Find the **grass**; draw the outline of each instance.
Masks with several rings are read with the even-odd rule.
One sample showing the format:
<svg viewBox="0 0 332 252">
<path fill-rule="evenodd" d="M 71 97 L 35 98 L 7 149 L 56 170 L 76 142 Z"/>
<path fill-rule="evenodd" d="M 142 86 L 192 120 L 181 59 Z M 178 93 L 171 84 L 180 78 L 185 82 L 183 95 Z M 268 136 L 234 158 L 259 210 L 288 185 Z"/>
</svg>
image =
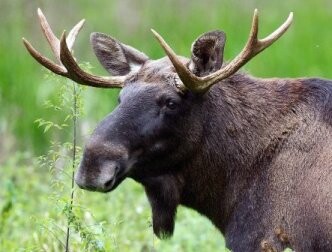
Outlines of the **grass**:
<svg viewBox="0 0 332 252">
<path fill-rule="evenodd" d="M 24 0 L 2 0 L 0 6 L 0 117 L 0 251 L 64 251 L 62 246 L 66 223 L 66 217 L 63 211 L 70 189 L 70 180 L 68 176 L 51 172 L 48 167 L 38 165 L 34 158 L 51 150 L 50 141 L 67 142 L 71 135 L 71 130 L 43 132 L 34 121 L 39 118 L 60 123 L 64 115 L 59 111 L 51 112 L 43 106 L 46 100 L 56 101 L 59 90 L 57 83 L 44 78 L 45 72 L 26 52 L 22 45 L 21 38 L 26 37 L 39 49 L 46 54 L 50 55 L 44 39 L 41 35 L 36 14 L 37 7 L 41 7 L 58 35 L 64 29 L 68 29 L 83 17 L 87 19 L 86 26 L 79 36 L 75 50 L 79 62 L 90 62 L 94 66 L 93 73 L 106 74 L 93 55 L 88 42 L 90 33 L 94 31 L 105 32 L 143 51 L 152 58 L 159 58 L 165 56 L 151 34 L 150 28 L 157 29 L 180 55 L 189 56 L 191 43 L 201 33 L 215 29 L 223 29 L 227 35 L 225 58 L 229 60 L 239 52 L 246 41 L 254 7 L 260 10 L 261 37 L 267 34 L 284 21 L 290 11 L 294 11 L 294 24 L 284 37 L 273 46 L 246 65 L 245 70 L 256 76 L 265 77 L 287 77 L 318 76 L 332 79 L 331 68 L 332 49 L 330 44 L 331 38 L 332 2 L 328 0 L 294 0 L 288 1 L 238 0 L 230 1 L 210 0 L 204 1 L 176 0 L 162 1 L 148 0 L 94 1 L 82 0 L 78 1 Z M 158 251 L 220 251 L 224 246 L 223 238 L 207 219 L 190 210 L 180 207 L 177 218 L 175 234 L 171 240 L 161 241 L 153 237 L 150 225 L 150 209 L 142 188 L 132 181 L 128 180 L 115 191 L 108 195 L 77 191 L 78 207 L 75 212 L 85 224 L 84 228 L 109 251 L 149 251 L 153 248 Z M 114 108 L 118 91 L 87 88 L 84 94 L 85 114 L 80 120 L 80 145 L 99 121 Z M 84 250 L 80 233 L 73 234 L 72 251 Z"/>
<path fill-rule="evenodd" d="M 151 34 L 150 28 L 154 28 L 164 36 L 179 54 L 190 56 L 190 44 L 201 33 L 215 29 L 223 29 L 227 35 L 225 58 L 230 60 L 240 51 L 246 41 L 254 8 L 258 8 L 260 12 L 261 36 L 266 35 L 284 21 L 290 11 L 294 11 L 294 24 L 284 37 L 274 45 L 247 65 L 244 69 L 257 76 L 266 77 L 284 77 L 317 76 L 332 78 L 330 69 L 332 52 L 330 48 L 330 22 L 332 17 L 330 0 L 312 1 L 295 0 L 282 2 L 258 0 L 219 1 L 215 0 L 203 1 L 176 0 L 162 1 L 149 0 L 103 1 L 94 2 L 83 0 L 68 3 L 62 0 L 56 2 L 49 0 L 39 1 L 5 0 L 0 2 L 0 20 L 2 24 L 0 31 L 0 103 L 0 133 L 4 136 L 8 149 L 29 149 L 41 155 L 52 136 L 42 135 L 40 130 L 33 125 L 34 120 L 47 114 L 42 107 L 43 101 L 50 98 L 57 89 L 55 84 L 47 82 L 42 78 L 44 71 L 26 52 L 21 40 L 23 36 L 27 38 L 46 55 L 50 55 L 48 46 L 40 31 L 36 13 L 37 7 L 42 7 L 56 33 L 60 35 L 63 29 L 69 30 L 77 21 L 84 17 L 87 21 L 75 47 L 77 58 L 82 62 L 88 61 L 95 67 L 94 72 L 100 74 L 106 74 L 95 58 L 89 45 L 89 34 L 94 31 L 105 32 L 143 51 L 152 58 L 164 57 L 164 53 Z M 94 125 L 113 108 L 117 91 L 89 89 L 86 109 L 89 123 Z"/>
<path fill-rule="evenodd" d="M 124 182 L 120 189 L 110 194 L 100 194 L 76 190 L 76 210 L 81 219 L 93 234 L 93 238 L 102 244 L 107 251 L 152 251 L 152 247 L 157 251 L 220 251 L 224 246 L 223 238 L 217 230 L 205 218 L 190 210 L 182 208 L 179 209 L 174 237 L 169 240 L 161 241 L 153 236 L 150 224 L 150 209 L 143 190 L 138 184 L 130 180 Z M 27 164 L 31 162 L 32 157 L 26 153 L 18 153 L 0 167 L 0 172 L 3 188 L 0 193 L 0 209 L 5 209 L 9 202 L 10 207 L 0 219 L 2 220 L 0 232 L 0 251 L 64 251 L 63 245 L 65 236 L 66 220 L 62 211 L 64 204 L 62 200 L 68 196 L 69 178 L 63 175 L 51 173 L 46 167 L 42 168 L 35 163 Z M 73 233 L 71 239 L 71 251 L 84 251 L 82 243 L 77 233 Z"/>
<path fill-rule="evenodd" d="M 0 192 L 0 199 L 4 200 L 0 207 L 0 251 L 64 251 L 66 247 L 67 222 L 70 226 L 69 251 L 175 251 L 200 251 L 204 249 L 215 250 L 226 249 L 222 236 L 210 223 L 193 211 L 181 209 L 178 215 L 178 226 L 176 230 L 174 239 L 162 242 L 156 239 L 152 231 L 150 208 L 142 188 L 131 180 L 121 186 L 122 190 L 118 190 L 114 193 L 108 195 L 104 194 L 90 193 L 74 188 L 75 199 L 71 205 L 71 176 L 73 142 L 74 137 L 66 142 L 52 141 L 46 154 L 38 158 L 34 158 L 27 152 L 22 154 L 18 153 L 0 166 L 0 175 L 5 185 L 5 190 Z M 60 113 L 62 118 L 57 123 L 43 118 L 36 120 L 45 132 L 62 132 L 73 128 L 72 119 L 81 115 L 83 89 L 76 90 L 77 112 L 72 110 L 73 94 L 72 83 L 50 74 L 47 80 L 59 84 L 59 92 L 54 100 L 46 102 L 49 114 Z M 200 227 L 194 232 L 185 232 L 192 226 Z M 81 148 L 77 148 L 78 160 L 80 159 Z M 25 232 L 33 228 L 34 232 Z"/>
</svg>

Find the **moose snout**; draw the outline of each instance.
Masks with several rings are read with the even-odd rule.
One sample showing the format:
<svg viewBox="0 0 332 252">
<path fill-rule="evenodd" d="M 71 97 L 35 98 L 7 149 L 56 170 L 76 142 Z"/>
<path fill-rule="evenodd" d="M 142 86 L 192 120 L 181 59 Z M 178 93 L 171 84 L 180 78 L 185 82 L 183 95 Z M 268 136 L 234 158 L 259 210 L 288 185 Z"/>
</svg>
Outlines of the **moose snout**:
<svg viewBox="0 0 332 252">
<path fill-rule="evenodd" d="M 75 176 L 75 182 L 80 188 L 92 191 L 107 192 L 111 191 L 119 179 L 118 176 L 121 170 L 120 163 L 115 161 L 106 161 L 102 166 L 96 169 L 92 169 L 95 171 L 90 173 L 88 168 L 84 166 L 84 162 L 82 162 L 80 166 L 78 171 Z"/>
<path fill-rule="evenodd" d="M 114 189 L 124 178 L 127 170 L 128 150 L 125 146 L 119 143 L 109 142 L 95 133 L 86 144 L 81 162 L 75 176 L 75 182 L 80 188 L 92 191 L 108 192 Z"/>
</svg>

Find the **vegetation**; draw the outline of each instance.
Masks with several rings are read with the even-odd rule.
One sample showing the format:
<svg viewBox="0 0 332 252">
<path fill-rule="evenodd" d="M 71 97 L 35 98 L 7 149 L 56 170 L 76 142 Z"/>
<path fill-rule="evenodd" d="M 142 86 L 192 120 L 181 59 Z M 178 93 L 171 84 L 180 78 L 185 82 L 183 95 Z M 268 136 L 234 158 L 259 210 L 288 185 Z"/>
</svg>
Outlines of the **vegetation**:
<svg viewBox="0 0 332 252">
<path fill-rule="evenodd" d="M 86 0 L 72 1 L 2 0 L 0 4 L 0 19 L 2 26 L 0 30 L 0 218 L 0 251 L 65 251 L 67 222 L 71 228 L 69 244 L 72 251 L 220 251 L 224 246 L 223 238 L 207 219 L 188 209 L 179 208 L 174 237 L 166 241 L 161 241 L 154 237 L 150 223 L 150 208 L 141 186 L 128 179 L 116 191 L 109 194 L 90 193 L 75 189 L 75 202 L 70 206 L 73 139 L 73 83 L 51 76 L 26 53 L 21 41 L 24 35 L 38 48 L 49 56 L 49 50 L 39 28 L 36 12 L 37 7 L 41 7 L 56 32 L 60 34 L 63 29 L 69 29 L 83 17 L 88 20 L 77 41 L 74 52 L 80 62 L 89 62 L 97 68 L 89 69 L 98 74 L 106 74 L 89 49 L 88 36 L 93 31 L 105 32 L 143 51 L 152 58 L 163 57 L 163 52 L 150 33 L 150 28 L 154 28 L 163 35 L 179 54 L 190 56 L 190 44 L 200 34 L 208 30 L 222 29 L 227 33 L 226 59 L 231 59 L 241 50 L 247 37 L 254 7 L 260 9 L 261 37 L 279 25 L 287 16 L 290 11 L 294 11 L 294 25 L 282 39 L 244 68 L 254 75 L 264 77 L 283 77 L 316 76 L 332 78 L 331 74 L 330 25 L 332 18 L 332 4 L 331 0 L 283 1 L 246 0 L 226 1 L 209 0 L 205 1 L 178 0 L 162 1 L 148 0 L 90 1 Z M 118 91 L 88 88 L 79 90 L 75 97 L 79 100 L 78 146 L 82 146 L 84 141 L 97 123 L 114 108 Z"/>
</svg>

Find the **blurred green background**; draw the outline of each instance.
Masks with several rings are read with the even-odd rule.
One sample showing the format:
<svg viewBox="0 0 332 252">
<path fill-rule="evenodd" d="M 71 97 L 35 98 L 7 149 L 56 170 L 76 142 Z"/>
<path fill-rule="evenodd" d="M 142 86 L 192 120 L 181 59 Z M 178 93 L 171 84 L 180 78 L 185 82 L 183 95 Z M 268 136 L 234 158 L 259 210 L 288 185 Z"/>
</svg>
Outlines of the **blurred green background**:
<svg viewBox="0 0 332 252">
<path fill-rule="evenodd" d="M 79 62 L 90 62 L 93 67 L 92 72 L 105 75 L 106 71 L 100 66 L 94 56 L 89 43 L 89 34 L 94 31 L 107 33 L 155 58 L 164 57 L 163 52 L 152 36 L 150 28 L 157 30 L 172 46 L 178 54 L 189 56 L 191 44 L 197 36 L 209 30 L 222 29 L 227 35 L 225 58 L 229 61 L 241 50 L 245 43 L 250 27 L 253 10 L 258 7 L 260 15 L 260 37 L 267 35 L 285 20 L 290 11 L 294 11 L 294 24 L 282 39 L 258 56 L 243 68 L 251 74 L 260 77 L 295 77 L 318 76 L 325 78 L 332 78 L 332 52 L 331 48 L 332 34 L 332 0 L 286 0 L 277 1 L 255 0 L 234 0 L 230 1 L 212 0 L 171 0 L 167 1 L 145 0 L 90 1 L 86 0 L 75 1 L 27 0 L 0 0 L 0 184 L 0 206 L 3 228 L 0 228 L 0 251 L 63 251 L 58 239 L 63 239 L 62 234 L 50 235 L 52 229 L 46 219 L 51 218 L 57 226 L 65 225 L 61 211 L 55 208 L 49 196 L 55 188 L 50 185 L 54 179 L 47 168 L 36 164 L 35 158 L 46 153 L 51 149 L 51 141 L 65 142 L 71 140 L 71 130 L 43 132 L 34 121 L 40 118 L 56 122 L 64 116 L 58 112 L 51 113 L 44 105 L 46 100 L 55 101 L 59 90 L 57 83 L 44 77 L 47 72 L 29 56 L 22 44 L 22 37 L 26 37 L 37 48 L 46 55 L 51 56 L 47 43 L 41 33 L 36 13 L 37 7 L 41 8 L 48 19 L 56 34 L 60 35 L 64 29 L 68 30 L 82 18 L 87 20 L 74 48 L 76 57 Z M 87 208 L 82 217 L 86 222 L 90 218 L 88 213 L 93 213 L 96 223 L 105 223 L 101 239 L 108 251 L 201 251 L 220 251 L 224 246 L 222 237 L 206 219 L 189 210 L 180 208 L 174 238 L 168 241 L 160 241 L 153 237 L 149 224 L 150 210 L 142 188 L 129 180 L 119 187 L 114 193 L 107 195 L 81 192 L 80 201 Z M 80 119 L 79 141 L 81 146 L 88 134 L 101 119 L 114 108 L 118 91 L 86 88 L 83 95 L 84 109 L 85 113 Z M 80 251 L 82 247 L 73 244 L 73 251 Z M 46 220 L 39 223 L 35 220 Z"/>
</svg>

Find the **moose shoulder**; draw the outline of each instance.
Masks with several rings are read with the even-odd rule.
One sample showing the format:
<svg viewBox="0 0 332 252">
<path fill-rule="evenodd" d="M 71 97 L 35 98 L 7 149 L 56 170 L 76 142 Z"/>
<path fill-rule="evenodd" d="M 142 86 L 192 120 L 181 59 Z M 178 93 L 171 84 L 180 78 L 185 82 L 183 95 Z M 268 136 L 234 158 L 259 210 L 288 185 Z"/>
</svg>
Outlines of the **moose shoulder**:
<svg viewBox="0 0 332 252">
<path fill-rule="evenodd" d="M 122 88 L 117 108 L 98 125 L 85 147 L 83 158 L 76 176 L 76 183 L 82 188 L 95 191 L 108 192 L 116 188 L 125 178 L 130 177 L 143 185 L 152 207 L 154 232 L 160 237 L 172 236 L 177 206 L 185 205 L 208 217 L 225 236 L 228 247 L 234 251 L 283 251 L 287 246 L 297 251 L 332 251 L 332 81 L 310 78 L 292 79 L 259 79 L 238 71 L 244 64 L 279 38 L 291 25 L 292 13 L 281 27 L 264 39 L 258 40 L 258 16 L 255 10 L 251 32 L 245 48 L 235 59 L 228 63 L 222 62 L 226 35 L 220 31 L 213 31 L 202 35 L 193 43 L 191 59 L 177 56 L 160 35 L 153 31 L 168 56 L 158 60 L 151 60 L 145 54 L 106 35 L 94 32 L 91 37 L 92 46 L 100 62 L 113 77 L 101 77 L 86 73 L 78 66 L 71 53 L 71 48 L 83 22 L 74 27 L 67 37 L 63 35 L 60 42 L 53 34 L 42 12 L 38 10 L 43 30 L 57 59 L 55 63 L 44 57 L 25 40 L 25 45 L 32 56 L 40 63 L 52 71 L 85 85 L 110 88 Z"/>
</svg>

